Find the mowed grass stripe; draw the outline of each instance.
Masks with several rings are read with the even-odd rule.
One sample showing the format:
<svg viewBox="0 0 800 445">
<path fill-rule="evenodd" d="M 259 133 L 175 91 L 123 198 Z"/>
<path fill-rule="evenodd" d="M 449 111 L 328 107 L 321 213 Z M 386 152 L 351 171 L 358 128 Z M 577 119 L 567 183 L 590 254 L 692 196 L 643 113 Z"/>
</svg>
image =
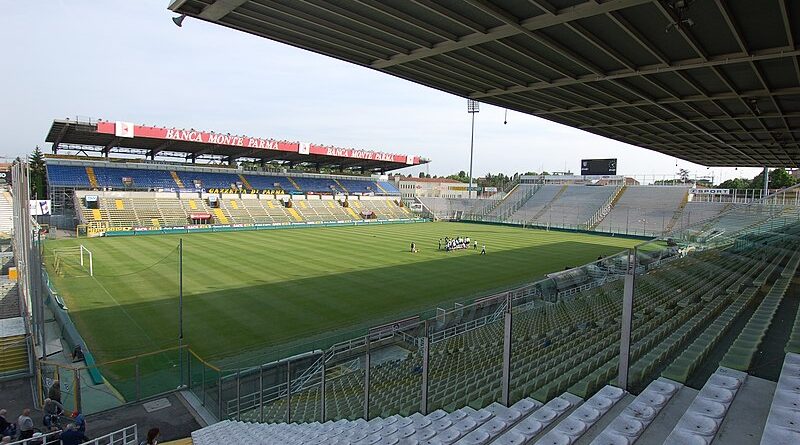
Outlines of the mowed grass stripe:
<svg viewBox="0 0 800 445">
<path fill-rule="evenodd" d="M 160 348 L 177 343 L 177 259 L 169 258 L 153 268 L 137 274 L 110 277 L 149 267 L 176 247 L 180 237 L 184 239 L 184 329 L 186 341 L 202 356 L 219 358 L 235 356 L 243 350 L 277 348 L 309 337 L 330 335 L 345 328 L 398 318 L 496 289 L 539 279 L 546 273 L 590 262 L 599 255 L 608 255 L 639 243 L 635 240 L 584 234 L 458 223 L 428 223 L 357 227 L 319 228 L 48 241 L 46 249 L 84 244 L 94 252 L 97 279 L 107 287 L 121 307 L 104 297 L 96 282 L 82 278 L 50 276 L 69 304 L 72 315 L 93 350 L 102 361 L 154 349 L 135 326 L 124 320 L 128 313 Z M 436 251 L 439 237 L 469 236 L 487 247 L 488 255 L 482 257 L 474 250 L 450 252 Z M 421 251 L 415 255 L 408 251 L 413 240 Z"/>
</svg>

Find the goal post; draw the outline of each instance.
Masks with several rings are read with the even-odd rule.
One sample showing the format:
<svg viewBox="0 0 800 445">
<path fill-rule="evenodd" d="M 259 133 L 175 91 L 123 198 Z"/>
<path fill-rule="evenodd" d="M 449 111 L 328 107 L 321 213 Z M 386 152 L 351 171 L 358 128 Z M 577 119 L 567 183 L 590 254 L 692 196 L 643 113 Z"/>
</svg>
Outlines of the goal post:
<svg viewBox="0 0 800 445">
<path fill-rule="evenodd" d="M 86 268 L 85 259 L 85 255 L 88 262 L 89 275 L 93 277 L 93 256 L 91 251 L 82 244 L 80 246 L 80 263 L 82 267 Z"/>
<path fill-rule="evenodd" d="M 87 248 L 83 244 L 76 246 L 59 248 L 53 249 L 53 263 L 54 271 L 60 275 L 67 275 L 75 277 L 80 276 L 86 276 L 87 271 L 89 276 L 93 276 L 93 253 Z"/>
</svg>

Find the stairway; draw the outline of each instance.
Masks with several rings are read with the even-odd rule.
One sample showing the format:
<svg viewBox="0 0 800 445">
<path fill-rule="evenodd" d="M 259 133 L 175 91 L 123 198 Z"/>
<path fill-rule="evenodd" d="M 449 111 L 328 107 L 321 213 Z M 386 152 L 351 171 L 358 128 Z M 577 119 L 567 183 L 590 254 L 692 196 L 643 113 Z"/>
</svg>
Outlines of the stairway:
<svg viewBox="0 0 800 445">
<path fill-rule="evenodd" d="M 291 184 L 295 187 L 297 191 L 302 191 L 301 187 L 299 185 L 292 177 L 288 176 L 285 178 L 288 179 Z"/>
<path fill-rule="evenodd" d="M 530 221 L 536 221 L 547 212 L 560 197 L 567 189 L 568 187 L 567 185 L 563 185 L 562 187 L 550 201 L 541 209 L 537 213 Z"/>
<path fill-rule="evenodd" d="M 249 182 L 247 180 L 242 174 L 239 174 L 238 176 L 246 190 L 253 190 L 253 188 Z"/>
<path fill-rule="evenodd" d="M 28 369 L 28 355 L 25 335 L 17 335 L 0 338 L 0 376 L 7 376 L 26 372 Z"/>
<path fill-rule="evenodd" d="M 184 188 L 184 185 L 182 181 L 178 175 L 175 171 L 170 171 L 170 174 L 172 178 L 175 182 L 178 187 L 180 188 Z"/>
<path fill-rule="evenodd" d="M 85 168 L 90 185 L 93 188 L 99 188 L 99 184 L 96 177 L 93 167 L 88 166 Z"/>
<path fill-rule="evenodd" d="M 683 212 L 688 202 L 689 190 L 688 188 L 679 206 L 674 213 L 670 221 L 667 225 L 665 229 L 665 233 L 670 233 L 678 221 L 679 221 L 683 214 Z"/>
<path fill-rule="evenodd" d="M 11 202 L 7 198 L 11 196 L 5 191 L 3 195 L 7 195 L 6 198 L 0 198 L 0 232 L 9 234 L 12 230 L 13 226 L 13 211 Z"/>
<path fill-rule="evenodd" d="M 229 220 L 221 208 L 215 208 L 214 207 L 213 212 L 216 217 L 217 221 L 221 224 L 230 224 Z"/>
<path fill-rule="evenodd" d="M 333 178 L 334 182 L 339 186 L 342 191 L 347 194 L 348 193 L 349 193 L 347 189 L 337 180 L 339 179 Z"/>
<path fill-rule="evenodd" d="M 615 206 L 622 196 L 627 189 L 627 185 L 623 185 L 616 193 L 600 218 L 597 219 L 594 223 L 590 225 L 588 230 L 593 230 L 602 222 L 606 215 L 608 215 Z"/>
<path fill-rule="evenodd" d="M 375 181 L 376 186 L 385 194 L 388 194 L 388 192 L 381 186 L 379 181 Z"/>
<path fill-rule="evenodd" d="M 302 216 L 293 208 L 290 207 L 286 209 L 291 216 L 297 221 L 300 222 L 304 221 L 303 220 Z"/>
</svg>

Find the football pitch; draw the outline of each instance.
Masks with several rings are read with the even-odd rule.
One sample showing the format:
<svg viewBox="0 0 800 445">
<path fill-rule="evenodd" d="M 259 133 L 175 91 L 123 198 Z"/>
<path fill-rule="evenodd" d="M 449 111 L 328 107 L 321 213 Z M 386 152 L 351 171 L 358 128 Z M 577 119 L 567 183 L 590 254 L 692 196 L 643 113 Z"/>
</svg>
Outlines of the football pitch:
<svg viewBox="0 0 800 445">
<path fill-rule="evenodd" d="M 70 315 L 99 363 L 175 346 L 178 338 L 178 242 L 183 238 L 183 318 L 184 342 L 203 358 L 218 365 L 263 359 L 261 352 L 272 350 L 272 356 L 287 345 L 304 346 L 305 342 L 351 335 L 354 329 L 387 322 L 518 285 L 542 278 L 547 273 L 581 265 L 640 243 L 637 239 L 477 224 L 437 222 L 429 223 L 252 231 L 53 240 L 45 243 L 45 257 L 51 281 L 66 303 Z M 93 252 L 94 274 L 93 278 L 73 258 L 63 256 L 54 271 L 54 254 L 82 244 Z M 436 248 L 439 238 L 463 236 L 479 241 L 479 250 L 441 251 Z M 410 253 L 410 243 L 415 242 L 419 252 Z M 486 245 L 487 255 L 479 255 L 481 245 Z"/>
</svg>

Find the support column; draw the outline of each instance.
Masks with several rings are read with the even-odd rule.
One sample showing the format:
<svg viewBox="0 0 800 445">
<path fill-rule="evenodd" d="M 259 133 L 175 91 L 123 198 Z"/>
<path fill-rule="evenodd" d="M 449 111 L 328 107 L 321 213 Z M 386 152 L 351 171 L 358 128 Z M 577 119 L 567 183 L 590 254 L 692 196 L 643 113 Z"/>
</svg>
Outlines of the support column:
<svg viewBox="0 0 800 445">
<path fill-rule="evenodd" d="M 506 302 L 506 310 L 504 316 L 503 358 L 503 365 L 501 381 L 502 387 L 502 399 L 500 403 L 506 407 L 510 406 L 510 400 L 511 356 L 512 334 L 512 314 L 511 299 L 509 295 Z"/>
<path fill-rule="evenodd" d="M 364 397 L 363 416 L 365 420 L 369 420 L 369 404 L 370 368 L 370 339 L 368 334 L 366 338 L 365 347 L 365 362 L 364 385 Z"/>
<path fill-rule="evenodd" d="M 769 191 L 769 171 L 768 167 L 765 166 L 763 172 L 764 177 L 763 194 L 762 198 L 764 198 L 769 194 L 768 189 Z"/>
<path fill-rule="evenodd" d="M 424 329 L 423 338 L 422 371 L 422 382 L 420 406 L 420 412 L 424 415 L 428 415 L 428 402 L 429 370 L 429 347 L 428 322 L 426 319 L 423 326 Z"/>
<path fill-rule="evenodd" d="M 632 310 L 635 287 L 636 259 L 637 255 L 635 247 L 633 250 L 629 250 L 628 265 L 628 269 L 624 281 L 624 289 L 622 310 L 620 348 L 618 379 L 618 386 L 624 390 L 628 390 L 628 382 L 629 360 L 632 324 Z"/>
</svg>

